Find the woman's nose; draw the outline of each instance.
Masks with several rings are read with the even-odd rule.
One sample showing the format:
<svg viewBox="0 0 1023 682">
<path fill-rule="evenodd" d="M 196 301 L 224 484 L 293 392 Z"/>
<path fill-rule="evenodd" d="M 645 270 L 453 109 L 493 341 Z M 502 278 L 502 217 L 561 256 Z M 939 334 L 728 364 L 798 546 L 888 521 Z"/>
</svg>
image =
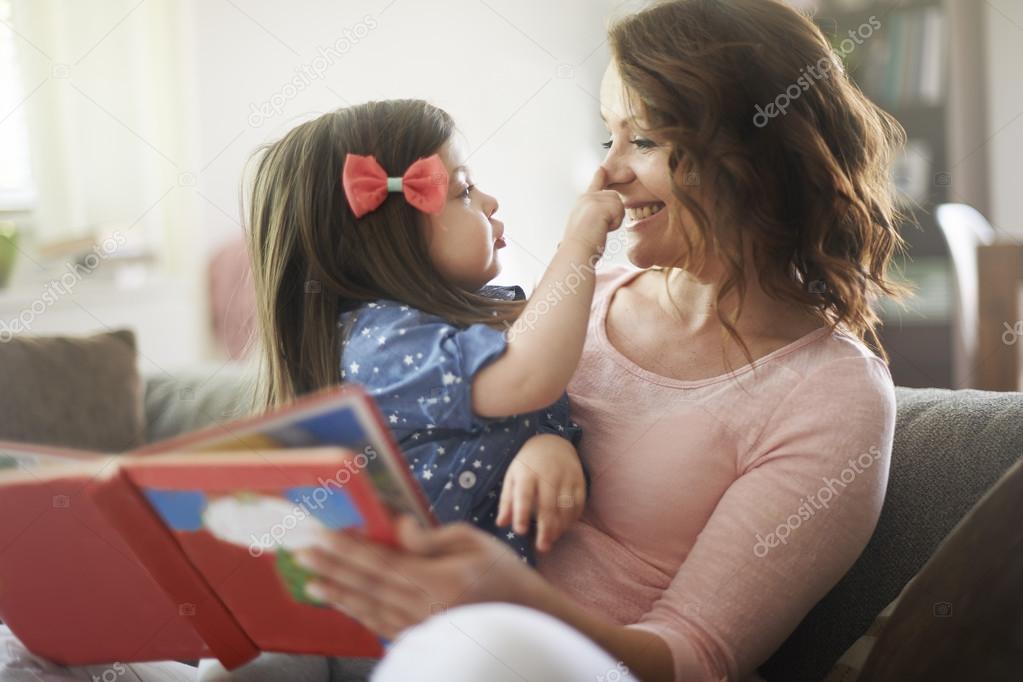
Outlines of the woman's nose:
<svg viewBox="0 0 1023 682">
<path fill-rule="evenodd" d="M 616 185 L 626 184 L 630 182 L 635 178 L 634 174 L 618 149 L 613 146 L 606 155 L 601 165 L 604 169 L 606 173 L 606 187 L 610 188 Z"/>
</svg>

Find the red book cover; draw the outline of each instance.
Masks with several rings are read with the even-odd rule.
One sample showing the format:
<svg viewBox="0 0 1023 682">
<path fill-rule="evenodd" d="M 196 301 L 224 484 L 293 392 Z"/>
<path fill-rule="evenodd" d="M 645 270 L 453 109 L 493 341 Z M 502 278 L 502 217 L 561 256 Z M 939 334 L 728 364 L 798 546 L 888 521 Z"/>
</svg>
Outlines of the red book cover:
<svg viewBox="0 0 1023 682">
<path fill-rule="evenodd" d="M 353 530 L 383 543 L 395 543 L 392 519 L 350 451 L 334 449 L 265 452 L 258 456 L 212 453 L 158 455 L 126 458 L 119 463 L 120 472 L 151 510 L 153 526 L 129 543 L 177 602 L 208 596 L 216 599 L 256 648 L 263 650 L 341 656 L 378 657 L 383 646 L 375 635 L 339 611 L 314 602 L 303 593 L 309 575 L 294 562 L 293 552 L 314 545 L 321 531 Z M 238 632 L 225 622 L 215 607 L 205 615 L 197 605 L 194 624 L 215 655 L 229 668 L 244 662 L 245 647 L 237 640 Z M 112 518 L 126 510 L 113 505 L 107 511 Z M 195 576 L 205 582 L 205 591 L 195 584 Z M 151 540 L 160 535 L 169 546 Z"/>
<path fill-rule="evenodd" d="M 0 442 L 0 618 L 32 652 L 64 665 L 80 665 L 116 661 L 191 660 L 212 655 L 196 631 L 187 609 L 180 609 L 135 557 L 132 549 L 111 526 L 84 489 L 90 480 L 111 464 L 111 459 L 94 454 Z"/>
<path fill-rule="evenodd" d="M 209 427 L 149 445 L 133 451 L 132 455 L 147 455 L 171 452 L 223 451 L 246 452 L 254 454 L 269 450 L 337 445 L 353 451 L 366 460 L 366 466 L 378 495 L 394 514 L 409 513 L 430 526 L 436 524 L 422 489 L 411 474 L 398 446 L 372 398 L 358 385 L 350 384 L 316 392 L 272 412 Z"/>
<path fill-rule="evenodd" d="M 243 664 L 258 655 L 259 649 L 247 635 L 202 575 L 193 565 L 127 474 L 126 459 L 114 462 L 87 484 L 86 491 L 111 526 L 130 547 L 135 558 L 159 584 L 163 591 L 177 606 L 179 612 L 189 617 L 194 629 L 206 644 L 211 653 L 230 669 Z"/>
<path fill-rule="evenodd" d="M 32 652 L 66 665 L 149 660 L 190 660 L 214 655 L 233 668 L 263 649 L 313 654 L 375 656 L 383 650 L 377 637 L 337 611 L 311 602 L 300 588 L 308 577 L 291 556 L 310 527 L 347 528 L 385 542 L 394 542 L 392 522 L 397 514 L 412 513 L 425 523 L 436 523 L 373 401 L 356 386 L 320 392 L 272 414 L 211 428 L 121 457 L 0 443 L 0 617 Z M 261 531 L 257 520 L 268 521 L 290 504 L 291 511 Z M 237 534 L 242 527 L 255 538 L 244 547 Z M 329 453 L 311 451 L 331 445 Z"/>
</svg>

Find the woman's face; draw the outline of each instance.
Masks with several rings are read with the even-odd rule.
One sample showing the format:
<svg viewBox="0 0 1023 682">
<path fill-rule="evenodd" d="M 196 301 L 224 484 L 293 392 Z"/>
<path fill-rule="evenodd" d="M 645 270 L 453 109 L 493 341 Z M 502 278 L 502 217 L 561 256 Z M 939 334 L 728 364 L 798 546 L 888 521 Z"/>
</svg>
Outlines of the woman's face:
<svg viewBox="0 0 1023 682">
<path fill-rule="evenodd" d="M 503 222 L 493 217 L 498 208 L 498 201 L 475 186 L 469 170 L 465 163 L 464 149 L 459 138 L 455 135 L 438 152 L 449 174 L 448 198 L 441 212 L 435 215 L 426 215 L 427 240 L 430 259 L 439 273 L 452 284 L 468 291 L 476 291 L 499 274 L 501 268 L 496 250 L 505 247 Z"/>
<path fill-rule="evenodd" d="M 630 110 L 636 116 L 641 116 L 642 108 L 638 102 L 629 100 L 630 95 L 623 86 L 616 64 L 612 62 L 608 67 L 602 80 L 600 96 L 601 114 L 610 136 L 605 145 L 608 151 L 602 165 L 606 169 L 608 181 L 607 188 L 618 192 L 626 208 L 626 218 L 624 229 L 629 236 L 628 258 L 636 267 L 673 266 L 682 254 L 682 240 L 669 229 L 666 206 L 678 204 L 672 194 L 667 145 L 644 137 L 639 122 L 629 117 Z"/>
</svg>

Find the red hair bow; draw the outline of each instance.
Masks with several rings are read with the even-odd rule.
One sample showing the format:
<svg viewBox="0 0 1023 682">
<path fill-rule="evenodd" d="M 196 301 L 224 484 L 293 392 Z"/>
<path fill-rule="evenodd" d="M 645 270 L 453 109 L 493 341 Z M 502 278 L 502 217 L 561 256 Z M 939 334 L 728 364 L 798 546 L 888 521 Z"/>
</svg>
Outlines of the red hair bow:
<svg viewBox="0 0 1023 682">
<path fill-rule="evenodd" d="M 347 154 L 343 168 L 342 184 L 348 202 L 355 216 L 359 218 L 377 209 L 386 199 L 390 192 L 402 192 L 409 203 L 417 209 L 426 213 L 439 213 L 443 208 L 447 195 L 449 177 L 445 165 L 437 154 L 418 160 L 411 165 L 401 178 L 390 178 L 374 157 L 352 154 Z"/>
</svg>

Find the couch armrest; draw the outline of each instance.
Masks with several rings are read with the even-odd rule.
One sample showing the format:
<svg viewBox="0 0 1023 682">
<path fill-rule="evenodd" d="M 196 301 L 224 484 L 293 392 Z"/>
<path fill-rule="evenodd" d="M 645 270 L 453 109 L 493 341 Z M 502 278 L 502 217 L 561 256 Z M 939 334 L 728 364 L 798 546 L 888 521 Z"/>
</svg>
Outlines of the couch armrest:
<svg viewBox="0 0 1023 682">
<path fill-rule="evenodd" d="M 869 627 L 878 613 L 896 597 L 970 508 L 1023 454 L 1023 394 L 966 390 L 916 389 L 896 388 L 898 412 L 887 494 L 876 530 L 857 562 L 823 600 L 816 605 L 776 653 L 759 670 L 768 681 L 819 682 L 845 650 Z"/>
<path fill-rule="evenodd" d="M 160 373 L 144 376 L 144 407 L 147 444 L 243 416 L 251 410 L 255 385 L 255 374 L 250 366 L 231 363 L 229 364 L 175 374 Z"/>
</svg>

